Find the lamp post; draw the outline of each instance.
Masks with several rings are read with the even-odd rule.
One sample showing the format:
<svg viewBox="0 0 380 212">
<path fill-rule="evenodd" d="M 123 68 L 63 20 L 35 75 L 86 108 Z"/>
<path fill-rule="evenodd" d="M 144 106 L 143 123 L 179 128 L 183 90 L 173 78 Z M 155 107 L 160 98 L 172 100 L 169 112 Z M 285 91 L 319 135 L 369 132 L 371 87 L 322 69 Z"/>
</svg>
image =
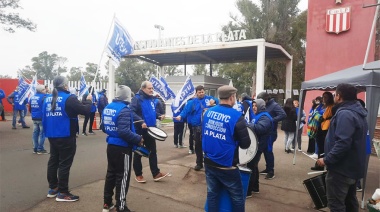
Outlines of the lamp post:
<svg viewBox="0 0 380 212">
<path fill-rule="evenodd" d="M 164 30 L 164 27 L 160 25 L 156 24 L 154 26 L 157 30 L 158 28 L 158 42 L 160 42 L 161 36 L 161 31 Z M 158 78 L 158 67 L 157 65 L 156 71 L 156 75 Z M 163 75 L 163 73 L 160 74 Z"/>
</svg>

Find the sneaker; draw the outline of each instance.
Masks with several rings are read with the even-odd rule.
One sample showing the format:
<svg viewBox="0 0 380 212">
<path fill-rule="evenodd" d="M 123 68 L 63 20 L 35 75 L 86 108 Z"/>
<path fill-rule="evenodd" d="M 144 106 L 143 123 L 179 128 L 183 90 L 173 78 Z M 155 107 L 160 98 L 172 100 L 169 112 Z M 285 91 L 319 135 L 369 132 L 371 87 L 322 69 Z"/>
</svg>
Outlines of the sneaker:
<svg viewBox="0 0 380 212">
<path fill-rule="evenodd" d="M 146 183 L 146 181 L 142 175 L 140 176 L 136 176 L 135 179 L 138 183 Z"/>
<path fill-rule="evenodd" d="M 294 148 L 290 148 L 291 151 L 294 151 Z"/>
<path fill-rule="evenodd" d="M 42 150 L 37 152 L 38 155 L 45 154 L 49 154 L 46 150 Z"/>
<path fill-rule="evenodd" d="M 26 125 L 21 128 L 29 128 L 31 127 Z"/>
<path fill-rule="evenodd" d="M 72 202 L 77 201 L 79 200 L 79 196 L 74 195 L 68 192 L 66 193 L 58 193 L 56 199 L 56 201 L 61 202 Z"/>
<path fill-rule="evenodd" d="M 203 167 L 204 166 L 196 165 L 194 168 L 195 171 L 200 171 Z"/>
<path fill-rule="evenodd" d="M 362 192 L 362 188 L 358 187 L 356 187 L 356 191 L 358 192 Z"/>
<path fill-rule="evenodd" d="M 103 206 L 103 211 L 101 212 L 109 212 L 111 210 L 115 207 L 113 203 L 109 204 L 106 204 L 106 202 Z"/>
<path fill-rule="evenodd" d="M 33 149 L 33 154 L 37 154 L 37 150 L 35 149 Z"/>
<path fill-rule="evenodd" d="M 297 151 L 302 152 L 302 148 L 301 150 L 299 147 Z"/>
<path fill-rule="evenodd" d="M 58 193 L 58 188 L 54 189 L 50 189 L 48 192 L 47 197 L 50 198 L 56 197 Z"/>
<path fill-rule="evenodd" d="M 23 124 L 19 123 L 16 125 L 20 126 Z"/>
<path fill-rule="evenodd" d="M 309 157 L 313 158 L 311 159 L 318 159 L 318 154 L 315 154 L 315 153 Z"/>
<path fill-rule="evenodd" d="M 259 194 L 260 193 L 259 190 L 253 190 L 252 193 Z"/>
<path fill-rule="evenodd" d="M 91 135 L 95 135 L 96 134 L 92 131 L 88 133 Z"/>
<path fill-rule="evenodd" d="M 82 133 L 83 136 L 87 136 L 87 133 L 85 132 Z"/>
<path fill-rule="evenodd" d="M 174 144 L 173 146 L 174 148 L 178 148 L 178 145 Z"/>
<path fill-rule="evenodd" d="M 247 194 L 246 197 L 246 199 L 252 198 L 254 196 L 251 194 Z"/>
<path fill-rule="evenodd" d="M 12 129 L 18 129 L 14 126 L 12 126 Z"/>
<path fill-rule="evenodd" d="M 274 179 L 275 177 L 274 173 L 267 173 L 267 176 L 266 174 L 265 179 L 270 180 Z"/>
<path fill-rule="evenodd" d="M 258 173 L 261 175 L 267 175 L 268 174 L 267 170 L 264 170 Z"/>
<path fill-rule="evenodd" d="M 120 210 L 122 209 L 118 209 L 115 211 L 120 212 L 131 212 L 131 210 L 126 206 L 125 205 L 124 209 Z"/>
<path fill-rule="evenodd" d="M 178 148 L 187 148 L 187 146 L 183 145 L 179 145 Z"/>
<path fill-rule="evenodd" d="M 193 150 L 189 150 L 189 154 L 194 154 L 194 151 Z"/>
<path fill-rule="evenodd" d="M 168 173 L 160 173 L 162 172 L 158 173 L 154 178 L 155 183 L 156 182 L 164 178 L 170 174 Z"/>
</svg>

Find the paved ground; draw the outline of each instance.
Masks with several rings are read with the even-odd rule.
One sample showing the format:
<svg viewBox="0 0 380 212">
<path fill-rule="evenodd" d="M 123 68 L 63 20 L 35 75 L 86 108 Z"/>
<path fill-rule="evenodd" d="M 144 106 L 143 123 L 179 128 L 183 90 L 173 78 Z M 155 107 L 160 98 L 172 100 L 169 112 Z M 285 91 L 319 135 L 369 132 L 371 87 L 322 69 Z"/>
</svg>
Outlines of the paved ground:
<svg viewBox="0 0 380 212">
<path fill-rule="evenodd" d="M 104 183 L 104 177 L 93 177 L 97 175 L 105 175 L 104 135 L 100 132 L 95 136 L 79 137 L 77 155 L 74 161 L 70 183 L 71 192 L 80 196 L 80 201 L 72 203 L 57 202 L 53 199 L 45 198 L 46 183 L 46 177 L 37 181 L 45 185 L 36 198 L 26 203 L 23 210 L 14 206 L 6 208 L 3 204 L 13 204 L 4 192 L 5 188 L 11 191 L 12 186 L 19 186 L 28 185 L 28 182 L 18 181 L 5 181 L 4 178 L 8 179 L 12 178 L 9 168 L 5 169 L 4 154 L 14 150 L 13 154 L 30 155 L 31 148 L 30 143 L 26 144 L 30 148 L 25 147 L 16 152 L 14 146 L 31 133 L 32 130 L 16 129 L 17 132 L 10 130 L 11 122 L 0 122 L 0 129 L 1 137 L 12 138 L 14 142 L 0 142 L 1 158 L 0 163 L 1 203 L 3 211 L 101 211 L 103 202 L 102 194 Z M 173 127 L 169 125 L 162 128 L 168 133 L 169 137 L 165 142 L 158 142 L 158 148 L 159 166 L 162 171 L 170 171 L 172 175 L 159 182 L 154 182 L 150 173 L 146 158 L 143 164 L 144 177 L 149 181 L 145 184 L 140 184 L 132 179 L 127 198 L 128 207 L 134 211 L 160 211 L 171 212 L 184 211 L 188 212 L 203 211 L 206 195 L 206 186 L 204 170 L 197 172 L 192 169 L 195 164 L 195 155 L 189 155 L 186 149 L 173 149 L 172 144 Z M 310 168 L 314 163 L 312 159 L 301 153 L 297 152 L 295 165 L 293 165 L 293 154 L 285 154 L 283 148 L 283 133 L 279 130 L 279 137 L 274 147 L 275 157 L 275 172 L 276 178 L 272 180 L 266 180 L 260 177 L 260 193 L 246 200 L 246 211 L 313 211 L 313 204 L 303 185 L 302 181 L 316 175 L 308 175 Z M 367 184 L 366 199 L 370 196 L 379 185 L 379 160 L 371 155 Z M 259 165 L 261 171 L 266 164 L 263 158 Z M 307 147 L 306 137 L 304 137 L 303 150 Z M 90 141 L 94 145 L 93 150 L 88 146 Z M 27 157 L 23 163 L 30 163 Z M 361 198 L 362 193 L 358 193 L 358 198 Z M 17 179 L 23 176 L 12 176 Z M 83 154 L 87 157 L 79 159 Z M 46 164 L 47 157 L 42 161 Z M 6 163 L 14 163 L 12 160 Z M 22 192 L 29 192 L 28 189 Z M 321 211 L 328 211 L 326 208 Z M 92 155 L 92 151 L 97 155 Z M 23 201 L 20 199 L 15 201 Z"/>
</svg>

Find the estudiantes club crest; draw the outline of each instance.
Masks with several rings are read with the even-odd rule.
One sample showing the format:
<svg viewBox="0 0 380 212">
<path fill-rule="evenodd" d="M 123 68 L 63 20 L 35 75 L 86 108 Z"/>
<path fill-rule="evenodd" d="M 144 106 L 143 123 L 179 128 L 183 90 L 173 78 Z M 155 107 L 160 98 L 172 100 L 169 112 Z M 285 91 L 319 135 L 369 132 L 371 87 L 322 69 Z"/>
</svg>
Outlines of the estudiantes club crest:
<svg viewBox="0 0 380 212">
<path fill-rule="evenodd" d="M 350 28 L 351 8 L 352 7 L 345 7 L 341 8 L 327 9 L 326 14 L 326 29 L 325 27 L 326 32 L 340 34 L 338 33 L 346 31 L 350 29 Z"/>
</svg>

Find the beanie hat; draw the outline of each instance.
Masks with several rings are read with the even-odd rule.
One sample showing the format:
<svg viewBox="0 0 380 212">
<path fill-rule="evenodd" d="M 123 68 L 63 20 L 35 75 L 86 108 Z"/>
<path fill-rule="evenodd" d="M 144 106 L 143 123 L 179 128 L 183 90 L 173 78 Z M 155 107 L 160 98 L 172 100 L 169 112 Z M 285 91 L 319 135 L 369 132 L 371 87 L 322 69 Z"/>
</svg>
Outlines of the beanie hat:
<svg viewBox="0 0 380 212">
<path fill-rule="evenodd" d="M 262 92 L 261 92 L 257 95 L 257 99 L 263 99 L 264 101 L 268 101 L 270 98 L 269 94 L 264 91 Z"/>
<path fill-rule="evenodd" d="M 237 89 L 231 86 L 225 85 L 218 88 L 218 95 L 220 99 L 228 99 L 229 97 L 237 92 Z"/>
<path fill-rule="evenodd" d="M 45 86 L 43 85 L 37 85 L 36 87 L 36 91 L 41 93 L 45 88 Z"/>
<path fill-rule="evenodd" d="M 124 101 L 131 102 L 131 89 L 127 86 L 123 85 L 119 85 L 117 90 L 116 93 L 115 98 L 119 100 Z"/>
<path fill-rule="evenodd" d="M 252 100 L 252 98 L 246 93 L 242 93 L 241 95 L 241 99 L 244 100 Z"/>
</svg>

